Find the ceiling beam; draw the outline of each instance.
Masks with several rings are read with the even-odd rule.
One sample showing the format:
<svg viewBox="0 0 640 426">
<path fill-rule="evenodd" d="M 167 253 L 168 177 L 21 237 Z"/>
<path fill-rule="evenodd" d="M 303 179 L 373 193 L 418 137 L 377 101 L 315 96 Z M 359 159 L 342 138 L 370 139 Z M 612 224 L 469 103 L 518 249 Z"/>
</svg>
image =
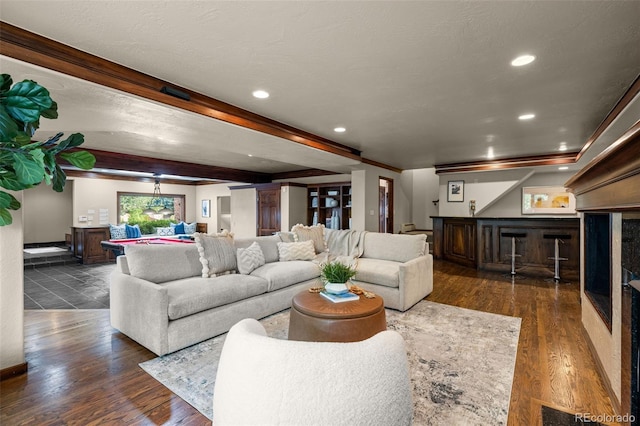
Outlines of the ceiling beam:
<svg viewBox="0 0 640 426">
<path fill-rule="evenodd" d="M 472 172 L 508 169 L 524 167 L 547 166 L 570 164 L 576 163 L 577 151 L 564 153 L 545 155 L 518 157 L 487 161 L 444 164 L 435 166 L 436 174 L 447 173 Z"/>
<path fill-rule="evenodd" d="M 156 174 L 167 175 L 185 176 L 206 179 L 214 179 L 226 182 L 259 183 L 271 182 L 271 174 L 260 173 L 222 167 L 167 160 L 98 150 L 85 149 L 85 151 L 91 152 L 96 158 L 95 168 L 100 169 L 145 172 Z"/>
<path fill-rule="evenodd" d="M 287 140 L 326 152 L 361 161 L 360 151 L 347 146 L 276 121 L 143 73 L 71 47 L 4 22 L 0 20 L 0 51 L 6 56 L 88 81 L 171 106 Z M 162 92 L 163 87 L 168 87 L 189 95 L 190 100 L 181 99 Z"/>
</svg>

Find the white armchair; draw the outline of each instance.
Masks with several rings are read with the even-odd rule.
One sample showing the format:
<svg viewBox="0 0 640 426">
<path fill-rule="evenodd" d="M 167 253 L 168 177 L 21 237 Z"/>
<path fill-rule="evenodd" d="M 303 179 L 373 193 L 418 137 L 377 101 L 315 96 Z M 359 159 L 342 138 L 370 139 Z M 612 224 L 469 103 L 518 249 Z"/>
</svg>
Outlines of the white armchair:
<svg viewBox="0 0 640 426">
<path fill-rule="evenodd" d="M 373 425 L 410 425 L 412 420 L 413 407 L 406 352 L 403 338 L 396 331 L 384 331 L 364 341 L 345 343 L 287 341 L 268 337 L 262 325 L 254 319 L 245 319 L 233 326 L 227 335 L 219 362 L 213 400 L 214 425 Z"/>
</svg>

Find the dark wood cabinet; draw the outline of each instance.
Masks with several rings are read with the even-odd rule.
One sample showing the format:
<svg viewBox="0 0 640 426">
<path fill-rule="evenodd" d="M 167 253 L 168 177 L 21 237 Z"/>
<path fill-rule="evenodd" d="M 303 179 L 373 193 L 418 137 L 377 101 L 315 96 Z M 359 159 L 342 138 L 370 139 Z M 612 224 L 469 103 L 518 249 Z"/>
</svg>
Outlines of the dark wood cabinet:
<svg viewBox="0 0 640 426">
<path fill-rule="evenodd" d="M 87 264 L 106 263 L 111 262 L 115 259 L 110 250 L 104 250 L 101 246 L 101 241 L 108 240 L 110 235 L 109 232 L 109 227 L 105 226 L 99 227 L 72 227 L 72 251 L 74 256 L 81 260 L 82 264 Z"/>
<path fill-rule="evenodd" d="M 567 259 L 561 262 L 561 276 L 567 279 L 578 280 L 580 271 L 580 241 L 579 218 L 475 218 L 433 217 L 434 238 L 433 247 L 433 254 L 436 259 L 442 259 L 482 270 L 506 272 L 510 270 L 511 237 L 504 234 L 526 234 L 516 240 L 516 252 L 519 256 L 516 267 L 526 273 L 533 275 L 544 276 L 553 271 L 554 261 L 549 258 L 554 256 L 555 240 L 547 236 L 561 234 L 569 236 L 560 242 L 560 256 Z"/>
<path fill-rule="evenodd" d="M 346 229 L 350 229 L 351 225 L 351 207 L 352 203 L 351 184 L 347 183 L 338 183 L 311 185 L 307 187 L 307 225 L 320 224 L 324 224 L 327 228 Z"/>
</svg>

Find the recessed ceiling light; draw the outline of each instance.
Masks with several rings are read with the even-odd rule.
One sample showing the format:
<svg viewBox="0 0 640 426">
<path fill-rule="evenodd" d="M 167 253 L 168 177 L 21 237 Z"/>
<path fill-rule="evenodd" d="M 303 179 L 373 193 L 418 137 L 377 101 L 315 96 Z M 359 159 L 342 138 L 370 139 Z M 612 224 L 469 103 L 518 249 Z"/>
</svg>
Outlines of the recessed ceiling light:
<svg viewBox="0 0 640 426">
<path fill-rule="evenodd" d="M 557 169 L 561 170 L 568 170 L 569 167 L 567 166 L 562 166 Z"/>
<path fill-rule="evenodd" d="M 567 142 L 561 142 L 559 147 L 558 150 L 561 151 L 566 151 L 568 149 L 566 143 Z"/>
<path fill-rule="evenodd" d="M 535 118 L 535 114 L 531 113 L 526 113 L 528 114 L 523 114 L 518 117 L 519 120 L 529 120 Z"/>
<path fill-rule="evenodd" d="M 269 97 L 269 93 L 263 90 L 256 90 L 252 93 L 254 97 L 261 99 L 265 99 Z"/>
<path fill-rule="evenodd" d="M 536 59 L 533 55 L 526 54 L 518 57 L 511 61 L 511 65 L 517 67 L 527 65 L 531 63 Z"/>
<path fill-rule="evenodd" d="M 338 127 L 334 128 L 334 131 L 338 133 L 342 133 L 346 131 L 346 128 L 342 127 Z"/>
<path fill-rule="evenodd" d="M 253 154 L 246 154 L 250 157 L 253 157 Z"/>
<path fill-rule="evenodd" d="M 494 151 L 492 147 L 489 147 L 487 153 L 487 158 L 489 159 L 493 159 L 494 157 Z"/>
</svg>

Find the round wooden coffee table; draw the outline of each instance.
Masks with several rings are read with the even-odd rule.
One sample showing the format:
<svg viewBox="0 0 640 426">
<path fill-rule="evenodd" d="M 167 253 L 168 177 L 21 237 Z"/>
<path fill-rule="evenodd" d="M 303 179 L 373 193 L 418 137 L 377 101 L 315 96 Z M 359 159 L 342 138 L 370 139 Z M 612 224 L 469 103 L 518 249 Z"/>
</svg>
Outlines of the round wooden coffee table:
<svg viewBox="0 0 640 426">
<path fill-rule="evenodd" d="M 292 301 L 288 336 L 288 340 L 309 341 L 342 342 L 351 342 L 364 340 L 386 329 L 386 319 L 383 300 L 380 296 L 370 299 L 360 296 L 360 300 L 337 303 L 332 302 L 326 299 L 319 294 L 305 291 L 295 295 Z"/>
</svg>

